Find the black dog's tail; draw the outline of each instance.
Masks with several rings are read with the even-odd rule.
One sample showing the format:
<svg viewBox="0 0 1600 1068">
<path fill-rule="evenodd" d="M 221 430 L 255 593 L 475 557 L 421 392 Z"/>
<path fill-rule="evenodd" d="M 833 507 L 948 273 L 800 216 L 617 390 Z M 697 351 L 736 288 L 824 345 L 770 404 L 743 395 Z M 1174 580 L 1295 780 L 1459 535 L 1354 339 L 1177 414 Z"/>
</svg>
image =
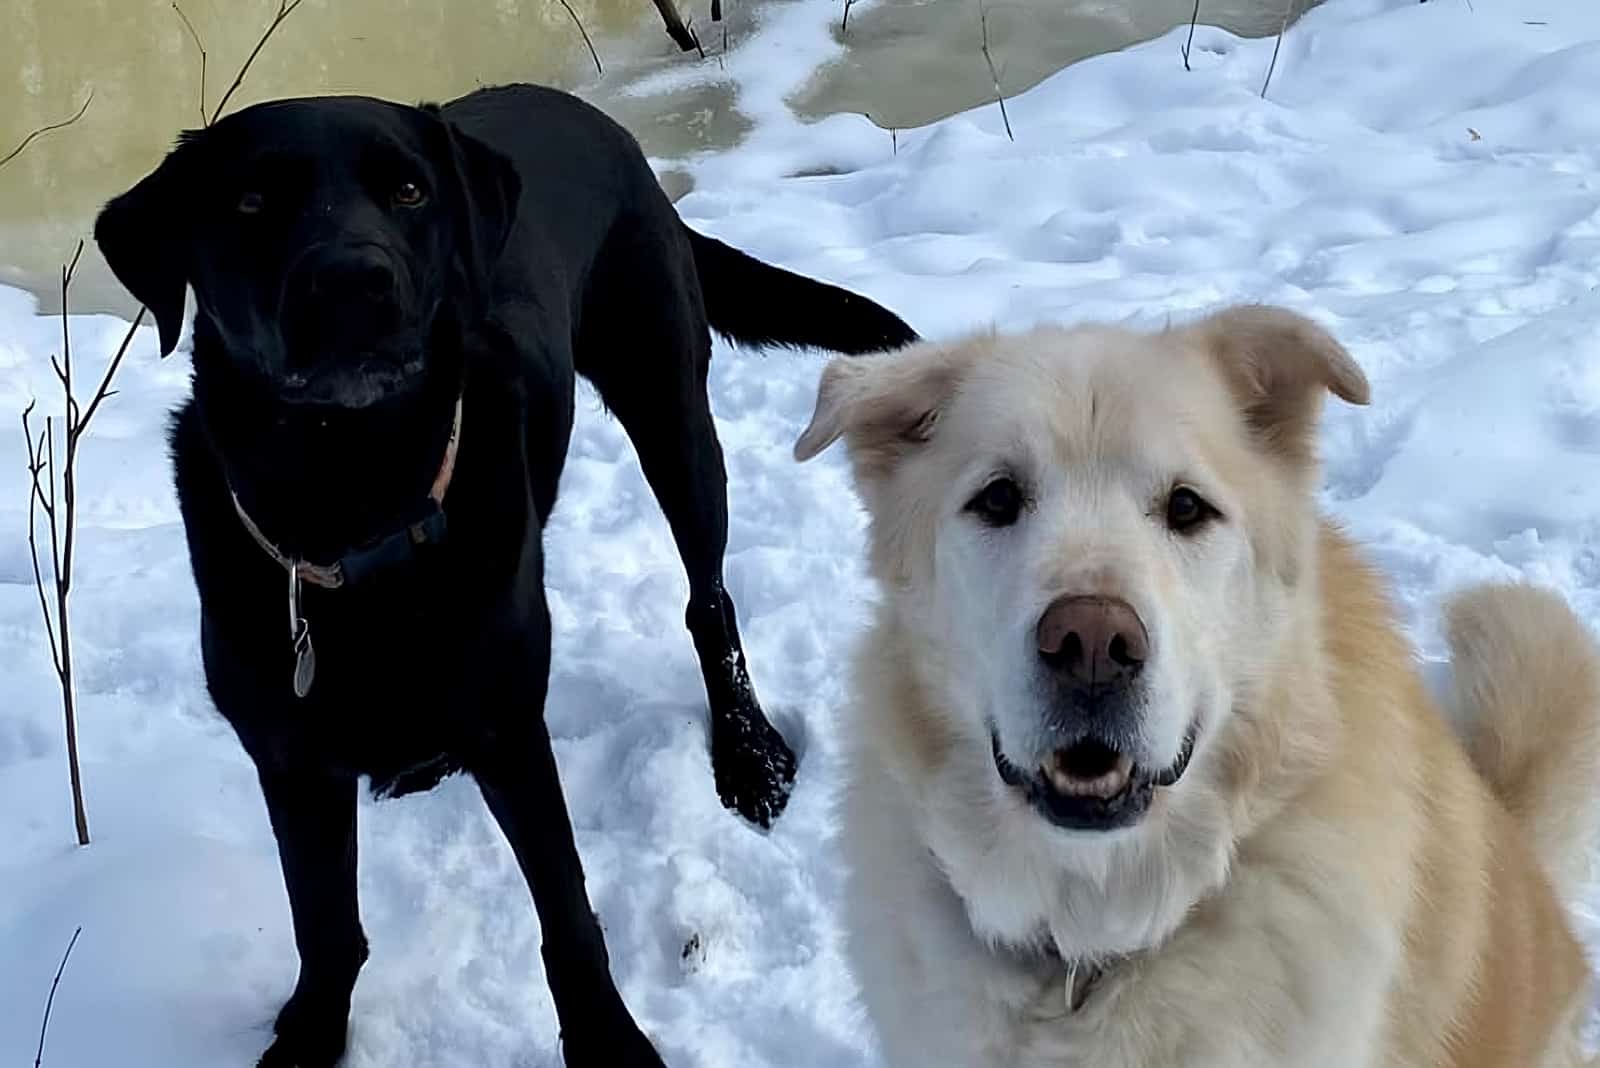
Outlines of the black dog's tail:
<svg viewBox="0 0 1600 1068">
<path fill-rule="evenodd" d="M 864 296 L 768 264 L 685 226 L 695 259 L 708 320 L 714 330 L 737 341 L 756 346 L 814 347 L 850 354 L 896 349 L 919 339 L 917 334 L 898 316 Z"/>
</svg>

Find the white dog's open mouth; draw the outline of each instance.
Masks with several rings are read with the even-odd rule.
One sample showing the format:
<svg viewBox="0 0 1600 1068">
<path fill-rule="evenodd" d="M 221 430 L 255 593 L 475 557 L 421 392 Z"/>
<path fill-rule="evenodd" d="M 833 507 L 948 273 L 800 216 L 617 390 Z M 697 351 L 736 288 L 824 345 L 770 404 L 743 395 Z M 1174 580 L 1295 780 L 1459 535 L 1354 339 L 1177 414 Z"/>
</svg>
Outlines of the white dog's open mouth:
<svg viewBox="0 0 1600 1068">
<path fill-rule="evenodd" d="M 1191 728 L 1176 760 L 1167 767 L 1153 771 L 1136 763 L 1127 755 L 1100 740 L 1088 738 L 1054 751 L 1031 775 L 1012 762 L 1003 754 L 997 733 L 990 732 L 996 769 L 1005 783 L 1024 794 L 1039 813 L 1058 827 L 1081 830 L 1109 830 L 1136 824 L 1148 808 L 1156 788 L 1175 785 L 1187 769 L 1196 741 L 1196 728 Z"/>
</svg>

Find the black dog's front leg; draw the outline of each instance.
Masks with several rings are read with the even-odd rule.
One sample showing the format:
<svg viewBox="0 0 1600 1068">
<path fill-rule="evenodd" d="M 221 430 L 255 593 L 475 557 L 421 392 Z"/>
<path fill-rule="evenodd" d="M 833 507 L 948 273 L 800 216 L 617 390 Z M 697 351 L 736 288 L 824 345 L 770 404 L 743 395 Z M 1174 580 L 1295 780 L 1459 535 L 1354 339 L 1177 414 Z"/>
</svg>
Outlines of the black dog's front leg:
<svg viewBox="0 0 1600 1068">
<path fill-rule="evenodd" d="M 358 973 L 367 956 L 367 944 L 359 922 L 356 887 L 356 779 L 348 777 L 257 768 L 276 840 L 290 903 L 300 967 L 296 988 L 276 1019 L 276 1039 L 262 1056 L 258 1068 L 332 1068 L 345 1051 L 351 994 Z"/>
<path fill-rule="evenodd" d="M 582 869 L 559 780 L 557 767 L 542 717 L 535 716 L 533 722 L 517 730 L 515 742 L 501 738 L 495 755 L 476 762 L 472 770 L 487 803 L 511 845 L 530 888 L 540 922 L 547 979 L 559 1020 L 564 1058 L 569 1068 L 663 1068 L 660 1058 L 634 1022 L 614 984 L 600 926 L 587 898 Z"/>
</svg>

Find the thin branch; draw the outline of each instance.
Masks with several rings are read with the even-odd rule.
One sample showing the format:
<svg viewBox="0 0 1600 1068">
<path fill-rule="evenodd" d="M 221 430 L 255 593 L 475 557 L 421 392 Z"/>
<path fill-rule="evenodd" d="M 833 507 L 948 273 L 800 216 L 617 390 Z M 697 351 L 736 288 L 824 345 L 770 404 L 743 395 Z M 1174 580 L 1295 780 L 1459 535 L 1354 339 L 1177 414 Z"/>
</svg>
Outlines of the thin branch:
<svg viewBox="0 0 1600 1068">
<path fill-rule="evenodd" d="M 80 421 L 79 425 L 85 428 L 102 401 L 116 394 L 117 391 L 109 388 L 111 382 L 136 333 L 142 324 L 147 308 L 141 307 L 135 317 L 107 367 L 99 385 Z"/>
<path fill-rule="evenodd" d="M 26 446 L 28 450 L 28 468 L 32 484 L 29 496 L 28 521 L 28 540 L 37 594 L 55 668 L 58 678 L 63 671 L 52 618 L 48 607 L 36 536 L 36 518 L 39 505 L 46 504 L 39 476 L 44 470 L 43 452 L 45 447 L 43 433 L 36 439 L 32 433 L 29 418 L 37 402 L 30 402 L 22 414 Z"/>
<path fill-rule="evenodd" d="M 93 98 L 92 87 L 77 112 L 71 117 L 63 121 L 39 127 L 31 132 L 13 149 L 0 159 L 0 167 L 5 166 L 18 156 L 37 138 L 45 134 L 71 126 L 82 118 Z"/>
<path fill-rule="evenodd" d="M 561 4 L 565 9 L 578 29 L 594 61 L 598 74 L 603 76 L 603 67 L 593 42 L 586 30 L 578 15 L 567 0 L 560 0 Z"/>
<path fill-rule="evenodd" d="M 200 37 L 189 19 L 177 2 L 173 0 L 171 7 L 183 23 L 195 45 L 200 57 L 199 113 L 202 125 L 209 125 L 205 104 L 208 55 Z"/>
<path fill-rule="evenodd" d="M 1259 96 L 1264 99 L 1273 74 L 1287 27 L 1293 15 L 1295 0 L 1286 0 L 1286 7 L 1284 17 L 1277 36 L 1270 64 Z"/>
<path fill-rule="evenodd" d="M 61 579 L 61 561 L 59 548 L 60 542 L 58 529 L 53 422 L 52 417 L 46 416 L 45 442 L 46 450 L 46 472 L 48 477 L 49 501 L 46 513 L 49 520 L 52 554 L 52 572 L 55 588 L 59 590 Z"/>
<path fill-rule="evenodd" d="M 844 4 L 843 13 L 841 21 L 841 35 L 844 35 L 847 31 L 849 15 L 854 0 L 844 0 Z"/>
<path fill-rule="evenodd" d="M 1187 41 L 1182 51 L 1185 70 L 1190 72 L 1190 57 L 1200 6 L 1200 0 L 1195 0 L 1190 23 Z"/>
<path fill-rule="evenodd" d="M 652 0 L 660 15 L 669 36 L 683 52 L 698 50 L 703 59 L 704 53 L 699 41 L 691 26 L 685 22 L 675 6 L 674 0 Z"/>
<path fill-rule="evenodd" d="M 75 931 L 67 947 L 50 988 L 44 1013 L 34 1068 L 41 1068 L 44 1047 L 55 994 L 65 968 L 82 930 L 80 925 Z"/>
<path fill-rule="evenodd" d="M 1009 141 L 1015 141 L 1006 108 L 1004 96 L 1000 86 L 1000 79 L 990 52 L 987 25 L 987 12 L 980 2 L 980 22 L 982 33 L 982 52 L 990 73 L 998 105 Z"/>
<path fill-rule="evenodd" d="M 712 0 L 710 14 L 710 16 L 713 22 L 721 22 L 723 18 L 722 0 Z"/>
<path fill-rule="evenodd" d="M 304 0 L 280 0 L 279 10 L 258 41 L 238 71 L 232 83 L 219 101 L 212 113 L 210 122 L 214 123 L 221 114 L 234 93 L 242 84 L 249 70 L 264 47 L 279 27 L 301 4 Z"/>
</svg>

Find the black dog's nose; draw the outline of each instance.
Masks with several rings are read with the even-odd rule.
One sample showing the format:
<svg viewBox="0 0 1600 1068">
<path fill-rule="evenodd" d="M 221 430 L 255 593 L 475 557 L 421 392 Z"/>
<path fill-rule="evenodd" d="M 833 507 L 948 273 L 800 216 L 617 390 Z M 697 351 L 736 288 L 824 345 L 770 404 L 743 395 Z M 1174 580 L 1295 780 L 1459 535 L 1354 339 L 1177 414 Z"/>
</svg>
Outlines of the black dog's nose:
<svg viewBox="0 0 1600 1068">
<path fill-rule="evenodd" d="M 1076 595 L 1059 598 L 1046 609 L 1037 625 L 1037 644 L 1041 658 L 1051 670 L 1073 686 L 1093 688 L 1127 684 L 1140 672 L 1149 654 L 1148 632 L 1139 616 L 1127 601 L 1111 597 Z"/>
<path fill-rule="evenodd" d="M 389 258 L 377 249 L 359 249 L 331 257 L 317 266 L 311 278 L 311 294 L 322 300 L 362 300 L 374 304 L 391 304 L 397 297 L 396 273 Z"/>
</svg>

